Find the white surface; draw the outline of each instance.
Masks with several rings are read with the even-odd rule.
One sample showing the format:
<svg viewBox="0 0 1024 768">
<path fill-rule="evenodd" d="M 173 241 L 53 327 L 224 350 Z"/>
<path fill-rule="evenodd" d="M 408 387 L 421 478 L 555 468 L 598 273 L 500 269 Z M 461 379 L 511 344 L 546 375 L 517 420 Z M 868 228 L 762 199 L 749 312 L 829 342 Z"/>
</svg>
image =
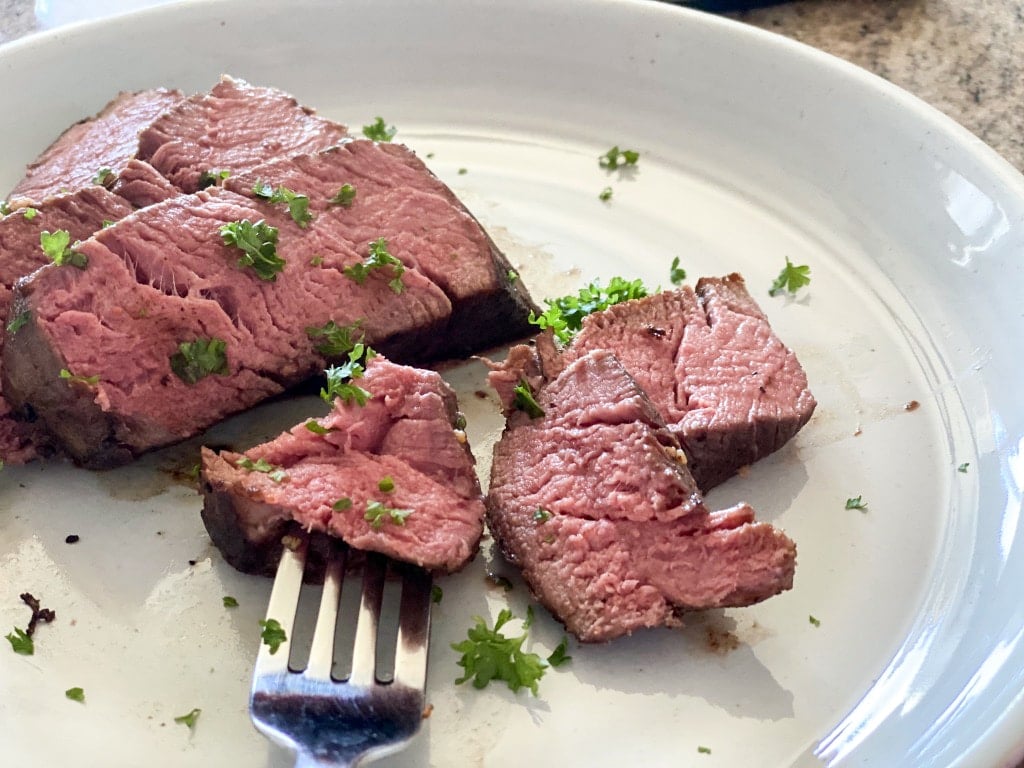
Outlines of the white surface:
<svg viewBox="0 0 1024 768">
<path fill-rule="evenodd" d="M 429 691 L 434 715 L 395 766 L 807 766 L 992 766 L 1011 762 L 1024 734 L 1020 500 L 1024 411 L 1019 402 L 1024 180 L 977 140 L 910 96 L 835 59 L 737 24 L 665 6 L 630 2 L 274 2 L 177 3 L 118 20 L 61 30 L 0 49 L 2 93 L 0 188 L 13 186 L 23 165 L 69 123 L 96 110 L 120 89 L 167 85 L 204 90 L 223 72 L 290 90 L 322 112 L 358 127 L 380 113 L 452 185 L 508 252 L 539 300 L 596 277 L 620 274 L 666 285 L 670 260 L 678 254 L 691 277 L 741 271 L 781 337 L 799 353 L 820 404 L 813 420 L 790 446 L 710 495 L 713 507 L 744 498 L 798 541 L 799 559 L 794 590 L 756 607 L 694 616 L 683 631 L 652 631 L 599 648 L 572 646 L 573 664 L 543 678 L 540 697 L 452 686 L 459 671 L 449 644 L 463 636 L 474 614 L 496 614 L 507 596 L 483 583 L 487 557 L 443 583 L 445 599 L 435 612 Z M 283 766 L 288 762 L 251 729 L 244 707 L 268 582 L 235 573 L 211 550 L 198 518 L 199 498 L 166 472 L 191 461 L 193 445 L 172 449 L 116 472 L 96 474 L 52 464 L 0 473 L 0 627 L 24 626 L 28 614 L 16 595 L 28 589 L 57 611 L 57 623 L 39 628 L 35 657 L 0 651 L 0 740 L 5 758 L 45 765 Z M 311 400 L 270 405 L 214 431 L 210 441 L 248 445 L 298 421 L 317 405 Z M 483 385 L 479 364 L 449 372 L 463 393 L 473 447 L 484 457 L 499 424 L 492 404 L 470 394 Z M 786 258 L 812 266 L 813 283 L 795 300 L 767 297 L 767 288 Z M 629 178 L 600 171 L 596 157 L 616 142 L 641 151 L 639 170 Z M 556 623 L 542 614 L 531 634 L 534 649 L 546 653 L 562 636 Z M 193 733 L 172 720 L 195 706 L 204 710 Z M 521 617 L 528 599 L 519 581 L 507 600 Z M 732 651 L 712 651 L 708 634 L 739 639 Z M 86 688 L 85 706 L 62 696 L 74 684 Z M 868 512 L 844 510 L 845 499 L 861 494 Z M 610 183 L 616 196 L 603 205 L 596 194 Z M 221 608 L 225 593 L 239 598 L 238 610 Z"/>
</svg>

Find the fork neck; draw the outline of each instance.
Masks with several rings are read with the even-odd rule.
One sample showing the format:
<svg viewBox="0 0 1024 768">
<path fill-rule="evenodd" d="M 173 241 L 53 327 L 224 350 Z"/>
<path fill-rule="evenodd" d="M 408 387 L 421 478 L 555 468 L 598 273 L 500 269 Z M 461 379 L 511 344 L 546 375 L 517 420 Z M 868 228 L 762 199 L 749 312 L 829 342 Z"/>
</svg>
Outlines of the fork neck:
<svg viewBox="0 0 1024 768">
<path fill-rule="evenodd" d="M 309 754 L 301 753 L 296 757 L 295 768 L 356 768 L 358 761 L 358 757 L 350 759 L 339 756 L 329 758 L 323 761 Z"/>
</svg>

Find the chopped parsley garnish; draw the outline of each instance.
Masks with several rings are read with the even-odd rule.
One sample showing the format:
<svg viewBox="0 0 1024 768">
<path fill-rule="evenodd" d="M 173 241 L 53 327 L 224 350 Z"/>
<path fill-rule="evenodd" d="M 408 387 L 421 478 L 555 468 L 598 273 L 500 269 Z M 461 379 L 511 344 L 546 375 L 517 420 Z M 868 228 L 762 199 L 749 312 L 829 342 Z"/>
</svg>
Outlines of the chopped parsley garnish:
<svg viewBox="0 0 1024 768">
<path fill-rule="evenodd" d="M 390 266 L 392 277 L 388 284 L 392 291 L 400 295 L 404 289 L 402 278 L 405 268 L 404 263 L 389 253 L 387 242 L 383 237 L 369 244 L 369 256 L 362 262 L 345 267 L 342 271 L 345 275 L 359 284 L 363 284 L 372 271 L 385 268 Z"/>
<path fill-rule="evenodd" d="M 29 220 L 33 220 L 38 214 L 38 210 L 32 207 L 25 207 L 22 212 L 24 219 Z"/>
<path fill-rule="evenodd" d="M 110 227 L 114 225 L 115 221 L 111 220 L 104 219 L 102 222 L 102 229 L 105 229 Z"/>
<path fill-rule="evenodd" d="M 465 415 L 461 412 L 457 412 L 454 424 L 454 429 L 462 431 L 466 429 L 467 425 L 467 421 Z"/>
<path fill-rule="evenodd" d="M 353 505 L 353 503 L 351 499 L 347 497 L 342 497 L 333 503 L 332 508 L 335 511 L 345 511 L 351 509 Z"/>
<path fill-rule="evenodd" d="M 349 353 L 363 340 L 363 333 L 358 333 L 358 339 L 356 335 L 363 320 L 359 320 L 347 326 L 339 326 L 332 319 L 321 327 L 306 327 L 307 336 L 312 340 L 323 339 L 314 346 L 318 352 L 327 357 L 340 357 Z"/>
<path fill-rule="evenodd" d="M 287 637 L 286 633 L 277 620 L 271 618 L 264 620 L 260 620 L 258 624 L 262 627 L 261 636 L 262 642 L 269 647 L 270 654 L 274 655 L 282 644 L 287 641 Z"/>
<path fill-rule="evenodd" d="M 243 469 L 267 474 L 269 479 L 276 483 L 280 483 L 287 478 L 287 474 L 284 469 L 268 462 L 263 457 L 255 461 L 248 457 L 244 456 L 236 460 L 236 466 Z"/>
<path fill-rule="evenodd" d="M 390 476 L 384 476 L 378 483 L 378 489 L 384 493 L 389 493 L 394 491 L 395 485 L 393 478 Z"/>
<path fill-rule="evenodd" d="M 333 428 L 324 427 L 316 421 L 311 419 L 304 423 L 305 428 L 316 435 L 325 435 L 336 430 Z"/>
<path fill-rule="evenodd" d="M 283 270 L 286 262 L 276 254 L 276 247 L 278 236 L 278 229 L 267 224 L 262 219 L 252 223 L 249 219 L 224 224 L 219 230 L 224 244 L 237 248 L 243 252 L 237 263 L 242 268 L 251 267 L 260 279 L 275 282 L 277 274 Z"/>
<path fill-rule="evenodd" d="M 819 627 L 821 623 L 819 619 L 812 615 L 809 615 L 808 619 L 810 624 L 815 627 Z"/>
<path fill-rule="evenodd" d="M 23 630 L 19 628 L 15 627 L 12 633 L 7 634 L 5 637 L 10 643 L 14 652 L 23 655 L 34 655 L 34 643 L 32 637 Z"/>
<path fill-rule="evenodd" d="M 56 617 L 55 612 L 51 609 L 42 608 L 38 599 L 30 593 L 26 592 L 20 595 L 20 599 L 31 609 L 32 614 L 25 631 L 15 627 L 12 632 L 5 636 L 10 643 L 14 652 L 23 655 L 34 655 L 34 644 L 33 637 L 38 622 L 52 622 Z"/>
<path fill-rule="evenodd" d="M 80 687 L 71 687 L 64 692 L 67 699 L 83 703 L 85 700 L 84 689 Z"/>
<path fill-rule="evenodd" d="M 538 508 L 532 515 L 533 520 L 539 523 L 545 522 L 551 518 L 551 513 L 547 510 L 542 508 Z"/>
<path fill-rule="evenodd" d="M 601 190 L 598 196 L 599 200 L 606 202 L 610 200 L 613 195 L 613 191 L 612 187 L 608 186 Z"/>
<path fill-rule="evenodd" d="M 193 385 L 206 376 L 214 374 L 223 376 L 230 372 L 226 355 L 226 342 L 217 338 L 205 339 L 201 338 L 191 342 L 183 342 L 178 345 L 178 352 L 169 357 L 170 369 L 186 384 Z"/>
<path fill-rule="evenodd" d="M 513 388 L 514 396 L 512 406 L 517 409 L 524 411 L 533 419 L 543 417 L 545 414 L 544 410 L 540 407 L 528 382 L 524 379 L 517 385 Z"/>
<path fill-rule="evenodd" d="M 84 270 L 89 262 L 87 256 L 71 249 L 70 244 L 70 233 L 66 230 L 58 230 L 54 232 L 44 231 L 40 233 L 40 244 L 44 254 L 59 266 L 68 264 Z"/>
<path fill-rule="evenodd" d="M 174 718 L 174 723 L 184 724 L 190 729 L 194 728 L 195 725 L 198 718 L 201 713 L 201 709 L 197 708 L 193 708 L 191 711 L 184 715 L 178 716 Z"/>
<path fill-rule="evenodd" d="M 572 660 L 572 656 L 567 653 L 568 647 L 568 640 L 564 635 L 561 641 L 547 658 L 547 663 L 553 667 L 557 667 Z"/>
<path fill-rule="evenodd" d="M 708 747 L 704 746 L 698 746 L 697 752 L 701 754 L 711 754 L 712 750 Z"/>
<path fill-rule="evenodd" d="M 464 167 L 460 167 L 457 171 L 458 175 L 464 175 L 468 173 L 468 169 Z"/>
<path fill-rule="evenodd" d="M 862 501 L 862 496 L 858 495 L 857 497 L 848 498 L 845 503 L 845 509 L 849 510 L 854 509 L 859 510 L 863 510 L 867 509 L 867 503 Z"/>
<path fill-rule="evenodd" d="M 309 210 L 309 200 L 308 196 L 296 193 L 284 186 L 279 186 L 275 189 L 270 185 L 257 181 L 252 188 L 253 195 L 272 204 L 286 204 L 292 219 L 301 228 L 306 228 L 313 218 Z"/>
<path fill-rule="evenodd" d="M 548 309 L 537 317 L 531 312 L 529 322 L 543 329 L 550 328 L 561 342 L 566 343 L 580 329 L 584 317 L 595 312 L 626 301 L 646 297 L 648 293 L 641 280 L 626 281 L 623 277 L 612 277 L 606 288 L 600 284 L 600 280 L 596 280 L 578 291 L 576 295 L 570 295 L 555 299 L 545 299 Z"/>
<path fill-rule="evenodd" d="M 9 203 L 5 200 L 0 200 L 0 216 L 5 216 L 9 214 L 11 210 Z"/>
<path fill-rule="evenodd" d="M 969 466 L 970 468 L 970 463 L 966 462 L 961 464 L 957 467 L 957 471 L 961 473 L 967 473 Z M 10 326 L 7 327 L 10 329 Z"/>
<path fill-rule="evenodd" d="M 391 508 L 374 500 L 367 503 L 364 519 L 369 522 L 372 528 L 379 531 L 387 521 L 399 526 L 404 526 L 406 520 L 414 511 L 410 509 L 397 509 Z"/>
<path fill-rule="evenodd" d="M 443 598 L 443 591 L 441 587 L 435 584 L 431 586 L 431 602 L 436 604 L 440 604 Z"/>
<path fill-rule="evenodd" d="M 397 133 L 397 128 L 394 126 L 386 126 L 383 117 L 377 116 L 373 124 L 363 125 L 363 133 L 366 138 L 374 141 L 383 142 L 390 142 Z"/>
<path fill-rule="evenodd" d="M 609 170 L 614 170 L 622 166 L 635 166 L 639 158 L 639 152 L 632 150 L 622 150 L 616 145 L 598 158 L 600 167 Z"/>
<path fill-rule="evenodd" d="M 519 279 L 518 273 L 514 270 L 510 269 L 507 273 L 507 277 L 510 282 L 514 282 Z"/>
<path fill-rule="evenodd" d="M 770 287 L 769 294 L 775 296 L 784 291 L 793 294 L 800 288 L 810 284 L 810 267 L 806 265 L 793 265 L 790 259 L 786 256 L 786 264 Z"/>
<path fill-rule="evenodd" d="M 223 606 L 226 608 L 238 607 L 239 604 L 236 598 L 232 596 L 223 596 L 222 599 Z"/>
<path fill-rule="evenodd" d="M 328 202 L 332 204 L 339 205 L 346 208 L 351 207 L 357 193 L 356 189 L 353 185 L 346 183 L 341 186 L 336 194 Z"/>
<path fill-rule="evenodd" d="M 314 255 L 309 262 L 311 266 L 320 266 L 323 264 L 324 258 L 322 255 Z"/>
<path fill-rule="evenodd" d="M 96 185 L 107 186 L 111 185 L 116 180 L 116 176 L 111 168 L 107 167 L 102 167 L 92 179 L 92 183 Z"/>
<path fill-rule="evenodd" d="M 26 324 L 30 318 L 30 310 L 24 310 L 13 317 L 7 324 L 6 328 L 9 333 L 14 334 Z"/>
<path fill-rule="evenodd" d="M 537 654 L 523 651 L 522 646 L 527 636 L 525 632 L 521 636 L 508 638 L 500 630 L 513 617 L 509 609 L 501 609 L 492 630 L 482 617 L 475 617 L 475 625 L 468 630 L 466 640 L 451 645 L 452 649 L 462 655 L 457 664 L 464 669 L 464 675 L 456 680 L 456 685 L 471 680 L 474 688 L 483 689 L 493 680 L 503 680 L 513 692 L 526 687 L 537 696 L 539 680 L 546 671 L 547 663 Z"/>
<path fill-rule="evenodd" d="M 198 182 L 197 186 L 199 190 L 205 189 L 212 186 L 220 186 L 222 182 L 229 178 L 231 174 L 229 170 L 209 170 L 201 173 Z"/>
<path fill-rule="evenodd" d="M 369 347 L 361 343 L 357 343 L 348 354 L 348 360 L 340 365 L 328 367 L 324 372 L 327 380 L 327 386 L 321 389 L 320 396 L 329 404 L 333 404 L 335 398 L 341 398 L 344 403 L 348 404 L 354 401 L 360 406 L 364 406 L 372 394 L 353 383 L 354 380 L 362 377 L 367 363 L 377 354 Z"/>
<path fill-rule="evenodd" d="M 686 271 L 680 265 L 680 259 L 677 255 L 673 260 L 670 266 L 670 282 L 674 285 L 680 285 L 686 278 Z"/>
<path fill-rule="evenodd" d="M 91 386 L 94 386 L 99 383 L 100 377 L 99 375 L 89 376 L 84 376 L 72 374 L 68 369 L 62 368 L 59 373 L 59 377 L 64 380 L 81 383 Z"/>
</svg>

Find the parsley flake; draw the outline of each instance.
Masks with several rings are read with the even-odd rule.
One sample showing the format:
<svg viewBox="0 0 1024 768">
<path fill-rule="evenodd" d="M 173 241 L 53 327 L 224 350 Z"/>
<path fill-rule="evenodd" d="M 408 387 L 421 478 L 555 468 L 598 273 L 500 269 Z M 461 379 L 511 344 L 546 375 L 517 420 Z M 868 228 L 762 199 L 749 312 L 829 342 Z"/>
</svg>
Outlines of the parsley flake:
<svg viewBox="0 0 1024 768">
<path fill-rule="evenodd" d="M 537 522 L 541 523 L 545 522 L 551 518 L 551 513 L 547 510 L 542 508 L 538 508 L 532 515 L 532 519 Z"/>
<path fill-rule="evenodd" d="M 206 339 L 200 338 L 190 342 L 183 342 L 178 345 L 178 351 L 169 357 L 170 369 L 186 384 L 193 385 L 208 375 L 226 375 L 230 373 L 226 353 L 226 341 L 214 338 Z"/>
<path fill-rule="evenodd" d="M 867 503 L 862 501 L 862 496 L 858 495 L 857 497 L 848 498 L 845 503 L 845 509 L 849 510 L 853 509 L 860 510 L 867 510 Z"/>
<path fill-rule="evenodd" d="M 71 373 L 68 369 L 62 368 L 59 373 L 59 377 L 64 380 L 85 384 L 90 386 L 94 386 L 98 384 L 100 379 L 100 375 L 88 376 L 76 375 Z"/>
<path fill-rule="evenodd" d="M 263 458 L 254 461 L 248 457 L 244 456 L 236 460 L 236 466 L 242 469 L 267 474 L 269 479 L 276 483 L 282 482 L 288 477 L 284 469 L 270 463 Z"/>
<path fill-rule="evenodd" d="M 372 271 L 391 267 L 392 279 L 388 284 L 394 293 L 401 294 L 405 288 L 401 278 L 406 268 L 403 262 L 390 254 L 386 240 L 382 237 L 369 244 L 369 256 L 361 262 L 344 268 L 343 273 L 358 284 L 362 285 Z"/>
<path fill-rule="evenodd" d="M 117 178 L 112 169 L 108 167 L 101 167 L 91 181 L 93 184 L 108 187 L 114 184 Z"/>
<path fill-rule="evenodd" d="M 85 701 L 84 689 L 80 687 L 73 687 L 65 690 L 65 696 L 70 700 L 76 701 L 82 703 L 86 702 Z"/>
<path fill-rule="evenodd" d="M 244 254 L 239 257 L 237 264 L 242 268 L 251 267 L 260 279 L 267 281 L 275 281 L 277 274 L 283 270 L 286 263 L 283 259 L 277 256 L 276 249 L 278 234 L 277 228 L 266 224 L 262 219 L 252 223 L 249 219 L 224 224 L 219 230 L 224 244 L 241 250 Z"/>
<path fill-rule="evenodd" d="M 222 603 L 225 608 L 229 608 L 238 607 L 239 603 L 235 597 L 226 595 L 222 597 Z"/>
<path fill-rule="evenodd" d="M 600 167 L 609 170 L 614 170 L 620 167 L 633 166 L 637 164 L 639 157 L 639 152 L 632 150 L 622 150 L 616 145 L 598 158 Z"/>
<path fill-rule="evenodd" d="M 364 520 L 368 521 L 374 530 L 380 530 L 387 521 L 399 526 L 404 526 L 406 520 L 414 511 L 410 509 L 397 509 L 391 508 L 374 500 L 368 502 L 364 516 Z"/>
<path fill-rule="evenodd" d="M 568 640 L 564 635 L 561 641 L 547 658 L 547 663 L 552 667 L 558 667 L 572 660 L 572 656 L 567 653 L 568 647 Z"/>
<path fill-rule="evenodd" d="M 323 436 L 337 430 L 334 428 L 323 427 L 320 423 L 310 418 L 304 425 L 306 429 L 315 434 Z"/>
<path fill-rule="evenodd" d="M 775 296 L 784 291 L 794 295 L 798 289 L 810 284 L 810 267 L 806 265 L 793 265 L 790 259 L 786 256 L 786 264 L 770 287 L 768 295 Z"/>
<path fill-rule="evenodd" d="M 680 285 L 686 278 L 686 270 L 680 267 L 680 259 L 677 255 L 673 260 L 670 266 L 670 282 L 674 285 Z"/>
<path fill-rule="evenodd" d="M 212 186 L 222 186 L 222 182 L 228 179 L 232 173 L 228 170 L 208 170 L 201 173 L 196 187 L 200 190 L 208 188 Z"/>
<path fill-rule="evenodd" d="M 19 628 L 15 627 L 12 633 L 7 634 L 5 637 L 10 643 L 14 652 L 23 655 L 34 655 L 34 643 L 32 637 L 23 630 Z"/>
<path fill-rule="evenodd" d="M 468 173 L 468 169 L 464 167 L 460 167 L 457 171 L 458 175 L 464 175 Z"/>
<path fill-rule="evenodd" d="M 500 630 L 513 617 L 509 609 L 501 609 L 492 630 L 482 617 L 474 617 L 475 625 L 468 630 L 466 640 L 451 645 L 452 649 L 462 655 L 457 664 L 464 669 L 464 675 L 456 680 L 457 685 L 471 680 L 474 687 L 480 689 L 485 687 L 493 680 L 503 680 L 514 693 L 526 687 L 536 696 L 538 691 L 538 681 L 546 671 L 547 663 L 537 654 L 523 651 L 522 647 L 527 635 L 508 638 Z"/>
<path fill-rule="evenodd" d="M 14 334 L 26 324 L 30 318 L 30 310 L 24 310 L 13 317 L 7 324 L 6 329 L 9 333 Z"/>
<path fill-rule="evenodd" d="M 443 591 L 441 587 L 435 584 L 431 586 L 431 602 L 435 604 L 440 604 L 443 598 Z"/>
<path fill-rule="evenodd" d="M 12 212 L 8 201 L 4 200 L 0 200 L 0 216 L 5 216 Z"/>
<path fill-rule="evenodd" d="M 314 255 L 310 260 L 309 264 L 312 266 L 320 266 L 323 264 L 324 258 L 322 255 Z"/>
<path fill-rule="evenodd" d="M 395 485 L 393 478 L 390 476 L 384 476 L 378 483 L 378 489 L 384 493 L 390 493 L 394 491 Z"/>
<path fill-rule="evenodd" d="M 519 274 L 515 270 L 509 269 L 507 273 L 507 278 L 510 283 L 515 281 L 519 279 Z"/>
<path fill-rule="evenodd" d="M 281 645 L 287 641 L 287 637 L 286 633 L 278 621 L 270 618 L 258 621 L 262 629 L 261 634 L 262 643 L 269 647 L 271 656 L 276 653 Z"/>
<path fill-rule="evenodd" d="M 201 709 L 197 708 L 193 708 L 191 711 L 184 715 L 178 716 L 174 718 L 174 722 L 177 723 L 186 725 L 189 729 L 193 729 L 199 716 L 201 713 Z"/>
<path fill-rule="evenodd" d="M 356 335 L 363 320 L 358 320 L 348 326 L 340 326 L 330 319 L 325 325 L 318 327 L 306 327 L 306 334 L 312 340 L 323 339 L 315 345 L 316 350 L 326 357 L 340 357 L 349 353 L 363 340 L 363 334 Z"/>
<path fill-rule="evenodd" d="M 712 750 L 708 747 L 704 746 L 698 746 L 697 752 L 701 754 L 711 754 Z"/>
<path fill-rule="evenodd" d="M 544 410 L 540 407 L 535 398 L 532 389 L 527 381 L 524 378 L 513 390 L 514 394 L 513 407 L 527 413 L 531 419 L 542 418 L 545 414 Z"/>
<path fill-rule="evenodd" d="M 308 196 L 296 193 L 284 186 L 279 186 L 275 189 L 270 185 L 257 181 L 252 188 L 253 195 L 272 204 L 286 204 L 292 219 L 301 228 L 306 228 L 314 217 L 309 210 L 309 200 Z"/>
<path fill-rule="evenodd" d="M 821 621 L 812 615 L 809 615 L 808 619 L 810 624 L 815 627 L 820 627 Z"/>
<path fill-rule="evenodd" d="M 347 497 L 342 497 L 333 503 L 332 508 L 335 511 L 345 511 L 352 508 L 353 504 L 352 500 Z"/>
<path fill-rule="evenodd" d="M 336 194 L 328 200 L 329 203 L 347 208 L 351 206 L 355 199 L 357 193 L 356 189 L 353 185 L 346 183 L 341 186 Z"/>
<path fill-rule="evenodd" d="M 966 462 L 961 464 L 956 468 L 959 473 L 967 473 L 969 466 L 970 468 L 970 463 Z M 10 329 L 10 326 L 7 327 Z"/>
<path fill-rule="evenodd" d="M 648 293 L 641 280 L 628 281 L 621 277 L 613 277 L 605 288 L 597 279 L 574 294 L 555 299 L 545 299 L 548 309 L 537 317 L 531 312 L 528 321 L 542 329 L 550 328 L 561 343 L 567 343 L 581 327 L 583 319 L 588 315 L 626 301 L 646 297 Z"/>
<path fill-rule="evenodd" d="M 383 142 L 390 142 L 397 133 L 397 128 L 394 126 L 386 126 L 383 117 L 377 116 L 372 124 L 363 126 L 363 133 L 366 138 L 374 141 Z"/>
<path fill-rule="evenodd" d="M 24 219 L 28 220 L 32 220 L 39 214 L 38 210 L 32 207 L 25 207 L 22 212 Z"/>
<path fill-rule="evenodd" d="M 608 186 L 601 190 L 598 196 L 600 201 L 607 202 L 611 199 L 613 195 L 613 191 L 612 187 Z"/>
<path fill-rule="evenodd" d="M 321 389 L 320 396 L 329 404 L 333 404 L 336 398 L 341 398 L 344 403 L 348 404 L 354 401 L 360 407 L 364 406 L 371 396 L 370 392 L 353 383 L 354 380 L 363 377 L 365 366 L 376 353 L 369 347 L 360 342 L 356 344 L 348 354 L 348 360 L 340 365 L 332 366 L 324 371 L 327 381 L 327 386 Z"/>
<path fill-rule="evenodd" d="M 57 230 L 53 233 L 44 230 L 40 235 L 40 244 L 44 254 L 59 266 L 69 264 L 80 269 L 85 269 L 88 263 L 88 259 L 86 255 L 71 249 L 70 242 L 70 233 L 66 230 Z"/>
</svg>

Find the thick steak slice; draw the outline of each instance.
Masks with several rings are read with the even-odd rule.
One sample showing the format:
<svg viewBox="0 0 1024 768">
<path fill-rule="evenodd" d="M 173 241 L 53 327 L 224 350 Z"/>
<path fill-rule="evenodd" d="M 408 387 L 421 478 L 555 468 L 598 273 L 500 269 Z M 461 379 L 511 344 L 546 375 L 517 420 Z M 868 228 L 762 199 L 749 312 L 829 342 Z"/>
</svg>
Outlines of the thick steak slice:
<svg viewBox="0 0 1024 768">
<path fill-rule="evenodd" d="M 87 238 L 107 221 L 118 220 L 131 212 L 131 207 L 123 200 L 102 187 L 93 185 L 71 193 L 49 197 L 30 208 L 17 209 L 0 218 L 0 318 L 7 326 L 7 333 L 16 334 L 23 322 L 16 314 L 8 315 L 16 280 L 51 262 L 40 246 L 40 234 L 45 231 L 67 230 L 71 241 Z M 0 459 L 9 464 L 23 463 L 36 457 L 39 451 L 49 451 L 48 438 L 31 420 L 17 421 L 8 403 L 0 393 Z M 6 335 L 0 335 L 1 348 Z"/>
<path fill-rule="evenodd" d="M 677 442 L 642 391 L 609 351 L 594 351 L 575 360 L 535 396 L 545 415 L 533 419 L 519 410 L 511 415 L 504 435 L 495 448 L 487 507 L 487 523 L 505 557 L 520 567 L 533 593 L 583 642 L 606 641 L 644 627 L 677 625 L 680 611 L 750 605 L 792 587 L 796 550 L 792 541 L 769 524 L 754 522 L 753 512 L 746 504 L 714 514 L 706 509 Z"/>
<path fill-rule="evenodd" d="M 556 375 L 567 365 L 594 350 L 610 350 L 642 388 L 683 446 L 689 461 L 689 469 L 702 491 L 708 491 L 746 466 L 781 448 L 810 419 L 816 404 L 796 355 L 774 334 L 766 317 L 747 292 L 742 277 L 734 274 L 721 278 L 701 278 L 695 291 L 686 287 L 619 304 L 584 318 L 583 327 L 565 350 L 554 352 L 549 336 L 539 337 L 537 349 L 515 347 L 504 364 L 495 367 L 490 378 L 508 408 L 514 384 L 522 376 L 533 384 Z"/>
<path fill-rule="evenodd" d="M 347 135 L 346 127 L 315 115 L 312 109 L 299 105 L 295 98 L 277 89 L 253 86 L 243 81 L 224 76 L 210 92 L 190 97 L 154 121 L 139 135 L 138 158 L 148 162 L 185 193 L 199 190 L 203 172 L 228 170 L 233 174 L 249 171 L 274 157 L 313 152 L 335 144 Z"/>
<path fill-rule="evenodd" d="M 484 507 L 472 457 L 458 424 L 456 395 L 437 373 L 400 366 L 376 357 L 358 384 L 372 394 L 364 407 L 337 399 L 330 414 L 315 421 L 326 434 L 316 434 L 302 423 L 272 441 L 240 454 L 203 449 L 202 484 L 204 495 L 203 520 L 213 540 L 230 564 L 244 572 L 271 574 L 281 553 L 281 537 L 293 531 L 330 534 L 358 549 L 379 552 L 432 570 L 451 572 L 464 566 L 476 553 L 483 526 Z M 246 459 L 271 465 L 268 472 L 253 471 L 238 465 Z M 375 523 L 372 509 L 411 510 L 407 516 L 382 511 Z"/>
<path fill-rule="evenodd" d="M 26 176 L 9 195 L 13 199 L 23 198 L 39 201 L 65 190 L 71 192 L 93 184 L 99 171 L 107 167 L 117 176 L 137 152 L 139 132 L 148 126 L 161 114 L 181 101 L 183 95 L 176 90 L 154 89 L 133 93 L 122 93 L 94 117 L 75 124 L 65 131 L 39 158 L 29 165 Z"/>
<path fill-rule="evenodd" d="M 451 304 L 439 288 L 414 269 L 405 271 L 401 294 L 389 288 L 387 270 L 377 270 L 360 285 L 341 271 L 365 258 L 316 221 L 305 230 L 272 206 L 218 188 L 183 196 L 138 211 L 82 243 L 77 249 L 89 259 L 87 268 L 50 265 L 18 284 L 17 312 L 28 312 L 28 323 L 7 343 L 3 360 L 4 391 L 17 407 L 31 407 L 76 461 L 92 467 L 119 464 L 146 450 L 180 440 L 311 375 L 324 364 L 306 331 L 330 318 L 342 326 L 359 321 L 368 342 L 387 352 L 413 357 L 448 320 Z M 264 220 L 278 229 L 277 253 L 286 261 L 283 270 L 268 281 L 238 264 L 241 252 L 222 243 L 220 228 L 229 222 Z M 171 369 L 181 345 L 201 341 L 224 341 L 224 368 L 190 382 Z M 78 377 L 100 377 L 95 382 L 59 379 L 61 368 Z"/>
<path fill-rule="evenodd" d="M 319 153 L 282 159 L 261 166 L 250 173 L 231 175 L 225 186 L 242 194 L 251 194 L 255 184 L 283 186 L 310 199 L 310 211 L 329 220 L 332 231 L 351 243 L 357 252 L 365 252 L 370 243 L 382 236 L 388 240 L 389 252 L 439 285 L 452 302 L 452 317 L 444 333 L 437 337 L 433 357 L 458 357 L 529 334 L 528 313 L 537 310 L 520 280 L 509 279 L 511 266 L 473 216 L 441 181 L 405 146 L 354 139 Z M 354 187 L 355 197 L 345 205 L 330 202 L 345 183 Z"/>
</svg>

